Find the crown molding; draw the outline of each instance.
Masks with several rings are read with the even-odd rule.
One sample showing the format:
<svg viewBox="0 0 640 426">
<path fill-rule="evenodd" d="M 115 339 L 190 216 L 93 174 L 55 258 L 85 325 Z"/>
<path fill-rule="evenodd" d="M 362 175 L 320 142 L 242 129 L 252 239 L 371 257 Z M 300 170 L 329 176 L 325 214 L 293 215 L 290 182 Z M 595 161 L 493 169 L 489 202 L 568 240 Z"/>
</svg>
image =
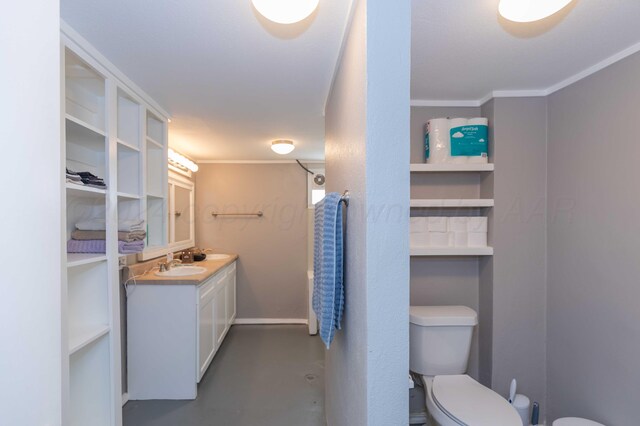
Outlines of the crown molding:
<svg viewBox="0 0 640 426">
<path fill-rule="evenodd" d="M 631 46 L 595 64 L 580 72 L 545 89 L 521 90 L 497 90 L 489 93 L 480 99 L 462 100 L 425 100 L 411 99 L 411 106 L 420 107 L 478 107 L 495 98 L 526 97 L 545 97 L 550 95 L 594 74 L 603 69 L 636 53 L 640 52 L 640 42 Z"/>
</svg>

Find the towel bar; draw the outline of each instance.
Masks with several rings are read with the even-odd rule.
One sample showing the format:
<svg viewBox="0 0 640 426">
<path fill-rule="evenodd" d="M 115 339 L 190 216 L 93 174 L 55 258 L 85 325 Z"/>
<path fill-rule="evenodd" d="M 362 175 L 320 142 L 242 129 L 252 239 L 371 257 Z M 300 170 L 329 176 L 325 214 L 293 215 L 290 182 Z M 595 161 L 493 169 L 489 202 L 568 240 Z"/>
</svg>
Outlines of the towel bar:
<svg viewBox="0 0 640 426">
<path fill-rule="evenodd" d="M 261 217 L 265 214 L 261 211 L 259 211 L 255 213 L 221 213 L 211 212 L 212 217 L 223 216 L 254 216 Z"/>
<path fill-rule="evenodd" d="M 350 199 L 350 194 L 348 190 L 345 190 L 342 196 L 341 197 L 341 202 L 343 202 L 348 208 Z"/>
</svg>

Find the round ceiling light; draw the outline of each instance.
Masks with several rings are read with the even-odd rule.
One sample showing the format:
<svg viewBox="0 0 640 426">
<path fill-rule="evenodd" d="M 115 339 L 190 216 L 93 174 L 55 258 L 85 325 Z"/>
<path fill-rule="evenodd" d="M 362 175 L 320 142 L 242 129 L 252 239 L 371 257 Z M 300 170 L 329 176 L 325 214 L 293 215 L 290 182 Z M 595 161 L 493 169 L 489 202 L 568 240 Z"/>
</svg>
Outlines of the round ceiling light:
<svg viewBox="0 0 640 426">
<path fill-rule="evenodd" d="M 289 140 L 275 140 L 277 141 L 273 141 L 271 145 L 271 149 L 276 153 L 281 155 L 285 155 L 290 153 L 294 150 L 294 146 L 293 141 Z"/>
<path fill-rule="evenodd" d="M 291 24 L 301 21 L 311 15 L 318 6 L 319 0 L 252 0 L 254 7 L 266 18 L 274 22 L 281 24 Z"/>
<path fill-rule="evenodd" d="M 532 22 L 540 20 L 550 16 L 556 13 L 568 5 L 573 0 L 500 0 L 498 9 L 501 16 L 508 20 L 516 22 Z"/>
</svg>

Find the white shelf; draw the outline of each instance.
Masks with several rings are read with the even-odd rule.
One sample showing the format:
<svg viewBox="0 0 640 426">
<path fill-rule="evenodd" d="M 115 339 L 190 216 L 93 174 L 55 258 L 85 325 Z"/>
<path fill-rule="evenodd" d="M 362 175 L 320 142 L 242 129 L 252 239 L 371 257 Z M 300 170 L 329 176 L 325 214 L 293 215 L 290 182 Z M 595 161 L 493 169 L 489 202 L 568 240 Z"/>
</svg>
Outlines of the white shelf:
<svg viewBox="0 0 640 426">
<path fill-rule="evenodd" d="M 160 149 L 164 148 L 163 147 L 163 145 L 159 142 L 148 136 L 147 137 L 147 142 L 150 143 L 156 147 Z"/>
<path fill-rule="evenodd" d="M 410 171 L 413 172 L 487 172 L 494 171 L 494 164 L 489 163 L 479 164 L 437 164 L 415 163 L 410 165 Z"/>
<path fill-rule="evenodd" d="M 141 151 L 140 150 L 139 148 L 123 140 L 119 139 L 117 139 L 117 142 L 119 145 L 129 149 L 130 150 L 137 152 Z"/>
<path fill-rule="evenodd" d="M 88 186 L 66 182 L 66 187 L 68 195 L 82 196 L 96 198 L 103 198 L 106 194 L 106 190 Z"/>
<path fill-rule="evenodd" d="M 151 193 L 147 192 L 146 196 L 150 198 L 161 199 L 166 198 L 163 195 Z"/>
<path fill-rule="evenodd" d="M 98 253 L 67 253 L 67 267 L 74 267 L 99 262 L 106 261 L 107 259 L 106 254 Z"/>
<path fill-rule="evenodd" d="M 119 192 L 117 193 L 118 199 L 125 200 L 139 200 L 141 197 L 139 195 L 122 192 Z"/>
<path fill-rule="evenodd" d="M 410 199 L 410 207 L 415 208 L 485 208 L 494 206 L 494 199 Z"/>
<path fill-rule="evenodd" d="M 96 341 L 109 332 L 111 328 L 107 325 L 98 325 L 96 326 L 80 330 L 74 330 L 70 332 L 69 341 L 69 354 L 72 354 Z"/>
<path fill-rule="evenodd" d="M 493 256 L 493 247 L 425 247 L 423 248 L 410 248 L 410 254 L 412 257 L 423 256 Z"/>
<path fill-rule="evenodd" d="M 69 114 L 66 114 L 66 120 L 67 120 L 76 124 L 92 132 L 104 137 L 106 134 L 103 130 L 96 127 L 76 117 Z"/>
</svg>

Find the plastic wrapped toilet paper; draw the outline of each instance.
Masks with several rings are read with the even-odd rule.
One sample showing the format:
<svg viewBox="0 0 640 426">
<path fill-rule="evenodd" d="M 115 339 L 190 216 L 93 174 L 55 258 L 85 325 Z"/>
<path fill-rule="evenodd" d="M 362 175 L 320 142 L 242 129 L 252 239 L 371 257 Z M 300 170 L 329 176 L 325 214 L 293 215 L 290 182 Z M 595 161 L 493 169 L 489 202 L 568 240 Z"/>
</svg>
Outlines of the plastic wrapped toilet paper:
<svg viewBox="0 0 640 426">
<path fill-rule="evenodd" d="M 435 247 L 446 247 L 450 246 L 450 232 L 429 232 L 429 240 L 430 246 Z"/>
<path fill-rule="evenodd" d="M 428 224 L 428 217 L 410 217 L 410 247 L 415 248 L 421 248 L 429 246 Z"/>
<path fill-rule="evenodd" d="M 426 232 L 424 233 L 411 233 L 410 236 L 410 247 L 413 248 L 421 248 L 430 247 L 429 234 L 430 233 Z"/>
<path fill-rule="evenodd" d="M 468 232 L 468 217 L 449 217 L 448 222 L 448 230 L 452 232 Z"/>
<path fill-rule="evenodd" d="M 470 232 L 467 234 L 468 246 L 469 247 L 486 247 L 487 245 L 487 233 L 485 232 Z"/>
<path fill-rule="evenodd" d="M 439 118 L 437 119 L 428 120 L 425 138 L 425 152 L 427 163 L 432 164 L 448 163 L 450 159 L 450 138 L 449 133 L 450 127 L 448 118 Z"/>
<path fill-rule="evenodd" d="M 453 236 L 453 244 L 451 244 L 455 247 L 467 247 L 468 245 L 468 234 L 465 230 L 465 232 L 450 232 Z"/>
<path fill-rule="evenodd" d="M 467 126 L 469 120 L 465 118 L 454 118 L 449 120 L 450 132 L 450 144 L 455 142 L 453 141 L 459 137 L 457 136 L 463 137 L 462 133 L 453 131 L 453 130 L 458 128 Z M 454 164 L 464 164 L 468 163 L 468 156 L 462 155 L 454 155 L 451 152 L 450 162 Z"/>
<path fill-rule="evenodd" d="M 468 217 L 466 223 L 468 232 L 482 232 L 486 233 L 488 229 L 488 217 Z"/>
<path fill-rule="evenodd" d="M 488 149 L 486 155 L 474 156 L 468 156 L 468 162 L 476 164 L 488 163 L 489 159 L 488 158 Z M 481 125 L 487 127 L 487 149 L 488 147 L 488 118 L 473 118 L 468 121 L 468 125 Z"/>
<path fill-rule="evenodd" d="M 428 217 L 428 232 L 441 232 L 443 233 L 448 231 L 448 217 Z"/>
</svg>

